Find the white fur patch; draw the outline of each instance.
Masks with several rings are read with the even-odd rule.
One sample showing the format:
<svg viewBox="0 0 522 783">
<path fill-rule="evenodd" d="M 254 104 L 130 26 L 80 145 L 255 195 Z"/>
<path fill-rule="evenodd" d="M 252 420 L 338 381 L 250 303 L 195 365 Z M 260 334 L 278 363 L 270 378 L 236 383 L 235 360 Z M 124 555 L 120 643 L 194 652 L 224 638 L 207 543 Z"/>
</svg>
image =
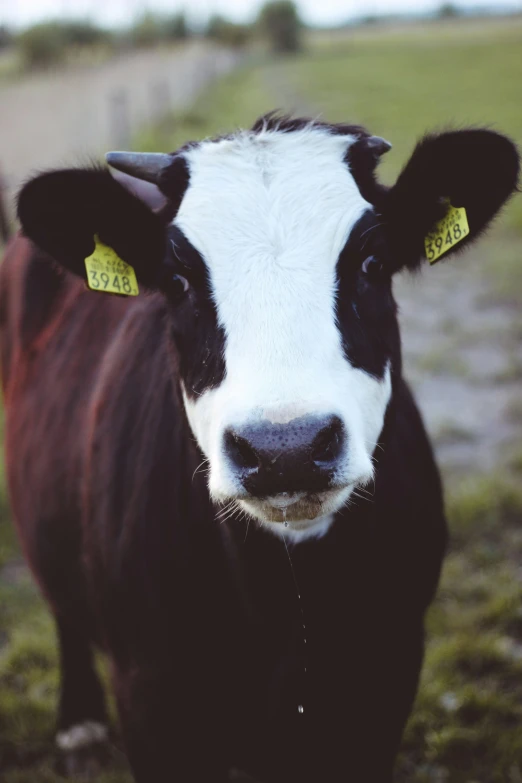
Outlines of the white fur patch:
<svg viewBox="0 0 522 783">
<path fill-rule="evenodd" d="M 108 728 L 103 724 L 93 721 L 86 721 L 83 723 L 75 725 L 66 730 L 58 732 L 55 739 L 57 746 L 63 751 L 72 751 L 80 749 L 96 743 L 105 741 L 108 737 Z"/>
<path fill-rule="evenodd" d="M 345 160 L 347 150 L 355 139 L 351 136 L 335 135 L 313 124 L 301 130 L 286 133 L 271 129 L 255 134 L 248 132 L 216 142 L 207 142 L 187 152 L 191 180 L 175 221 L 207 263 L 218 317 L 226 335 L 225 378 L 221 385 L 193 400 L 184 395 L 188 419 L 199 444 L 210 463 L 209 489 L 218 502 L 234 497 L 241 489 L 223 454 L 223 437 L 225 430 L 257 421 L 288 422 L 301 415 L 339 415 L 347 432 L 347 452 L 334 480 L 339 489 L 368 482 L 373 473 L 371 457 L 381 431 L 391 389 L 389 368 L 381 381 L 350 365 L 345 356 L 335 318 L 337 259 L 355 223 L 371 205 L 364 200 Z"/>
</svg>

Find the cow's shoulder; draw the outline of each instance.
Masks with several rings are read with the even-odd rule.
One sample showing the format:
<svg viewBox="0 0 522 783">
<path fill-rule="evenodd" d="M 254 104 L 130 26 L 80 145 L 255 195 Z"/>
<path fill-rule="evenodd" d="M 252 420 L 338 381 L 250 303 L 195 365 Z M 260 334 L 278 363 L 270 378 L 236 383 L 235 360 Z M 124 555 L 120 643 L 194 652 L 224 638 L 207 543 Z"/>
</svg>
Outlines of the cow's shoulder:
<svg viewBox="0 0 522 783">
<path fill-rule="evenodd" d="M 154 483 L 155 470 L 167 477 L 166 490 L 176 475 L 173 463 L 183 424 L 176 378 L 176 360 L 169 347 L 166 306 L 162 296 L 151 294 L 133 304 L 126 313 L 102 358 L 89 405 L 87 490 L 90 497 L 96 498 L 97 507 L 90 510 L 98 517 L 107 518 L 107 525 L 124 524 L 129 514 L 151 503 L 155 505 L 160 490 Z M 103 494 L 98 491 L 101 486 L 107 490 Z"/>
<path fill-rule="evenodd" d="M 166 305 L 159 295 L 149 295 L 130 309 L 104 356 L 87 413 L 88 419 L 83 503 L 84 529 L 88 531 L 84 552 L 94 596 L 115 650 L 124 636 L 127 648 L 147 643 L 165 631 L 160 609 L 175 596 L 186 595 L 188 580 L 196 579 L 190 553 L 198 540 L 197 530 L 208 525 L 212 512 L 203 474 L 196 471 L 202 459 L 188 427 L 177 381 L 176 358 L 169 343 Z M 206 540 L 216 535 L 211 527 Z M 124 608 L 130 605 L 134 609 L 130 615 Z"/>
</svg>

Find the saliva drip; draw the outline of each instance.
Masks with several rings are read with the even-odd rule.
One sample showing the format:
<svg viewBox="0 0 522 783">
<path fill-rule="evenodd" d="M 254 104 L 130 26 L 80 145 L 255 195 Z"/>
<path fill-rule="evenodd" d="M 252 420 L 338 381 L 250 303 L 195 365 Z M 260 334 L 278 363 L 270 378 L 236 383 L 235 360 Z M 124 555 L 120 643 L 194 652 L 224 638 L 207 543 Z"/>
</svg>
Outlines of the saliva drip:
<svg viewBox="0 0 522 783">
<path fill-rule="evenodd" d="M 301 619 L 303 635 L 303 670 L 305 675 L 307 671 L 306 658 L 306 646 L 307 642 L 306 633 L 306 629 L 303 606 L 302 607 L 301 595 L 296 578 L 295 572 L 286 541 L 286 537 L 283 537 L 286 551 L 296 591 Z M 304 714 L 304 707 L 302 704 L 298 704 L 297 708 L 298 714 Z M 283 516 L 286 517 L 286 511 L 285 509 Z M 285 519 L 285 527 L 288 524 Z"/>
</svg>

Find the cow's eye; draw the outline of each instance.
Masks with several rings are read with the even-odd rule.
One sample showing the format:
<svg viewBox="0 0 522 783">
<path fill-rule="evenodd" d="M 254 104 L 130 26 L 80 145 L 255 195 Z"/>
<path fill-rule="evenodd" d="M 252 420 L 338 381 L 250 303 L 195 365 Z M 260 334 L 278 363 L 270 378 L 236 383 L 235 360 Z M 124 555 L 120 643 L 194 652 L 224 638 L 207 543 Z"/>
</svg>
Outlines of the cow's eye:
<svg viewBox="0 0 522 783">
<path fill-rule="evenodd" d="M 177 274 L 173 274 L 169 281 L 167 289 L 167 294 L 170 299 L 177 300 L 181 299 L 189 289 L 190 285 L 186 278 Z"/>
<path fill-rule="evenodd" d="M 369 256 L 363 261 L 361 269 L 363 273 L 369 277 L 377 277 L 382 270 L 382 263 L 377 259 L 373 256 Z"/>
</svg>

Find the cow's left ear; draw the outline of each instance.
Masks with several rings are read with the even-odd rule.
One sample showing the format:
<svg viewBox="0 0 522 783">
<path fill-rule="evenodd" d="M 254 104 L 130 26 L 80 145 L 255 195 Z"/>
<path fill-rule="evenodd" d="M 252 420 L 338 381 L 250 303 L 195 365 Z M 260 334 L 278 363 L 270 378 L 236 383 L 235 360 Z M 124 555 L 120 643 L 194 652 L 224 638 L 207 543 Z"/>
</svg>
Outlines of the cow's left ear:
<svg viewBox="0 0 522 783">
<path fill-rule="evenodd" d="M 86 278 L 85 260 L 95 249 L 95 234 L 105 244 L 111 247 L 119 257 L 134 268 L 138 281 L 146 286 L 155 287 L 165 254 L 166 240 L 166 222 L 140 198 L 111 176 L 107 170 L 93 168 L 50 171 L 34 178 L 23 187 L 18 197 L 18 214 L 24 234 L 62 266 L 81 277 Z"/>
<path fill-rule="evenodd" d="M 425 256 L 424 239 L 447 213 L 450 204 L 454 207 L 465 207 L 470 233 L 461 241 L 452 244 L 442 258 L 465 247 L 482 233 L 517 187 L 519 164 L 517 148 L 511 140 L 493 131 L 482 129 L 470 129 L 426 135 L 417 145 L 410 159 L 399 176 L 396 183 L 382 195 L 378 208 L 383 217 L 397 268 L 418 266 Z"/>
</svg>

